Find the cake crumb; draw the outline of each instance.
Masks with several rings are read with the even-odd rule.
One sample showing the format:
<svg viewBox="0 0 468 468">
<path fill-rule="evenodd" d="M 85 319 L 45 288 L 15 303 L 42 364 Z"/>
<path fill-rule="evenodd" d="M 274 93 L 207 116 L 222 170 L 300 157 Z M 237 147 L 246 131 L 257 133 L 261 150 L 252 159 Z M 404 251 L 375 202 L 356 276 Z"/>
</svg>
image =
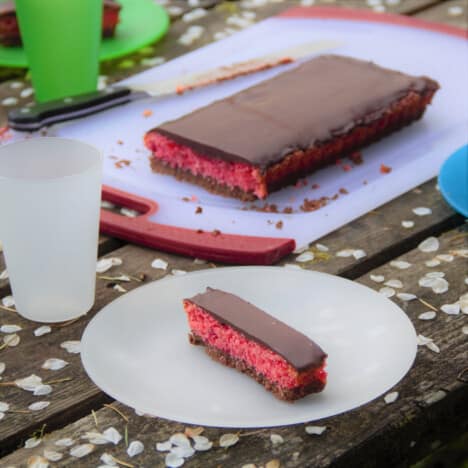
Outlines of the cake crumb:
<svg viewBox="0 0 468 468">
<path fill-rule="evenodd" d="M 389 166 L 384 165 L 386 164 L 381 164 L 380 168 L 380 172 L 383 174 L 387 174 L 391 172 L 392 170 L 393 169 Z"/>
<path fill-rule="evenodd" d="M 342 167 L 343 171 L 347 172 L 351 170 L 352 169 L 351 165 L 347 164 L 344 164 Z"/>
<path fill-rule="evenodd" d="M 334 194 L 331 198 L 331 200 L 337 200 L 339 198 L 339 194 L 337 193 L 338 194 Z"/>
<path fill-rule="evenodd" d="M 123 145 L 124 144 L 123 140 L 119 140 L 121 139 L 117 140 L 117 144 L 119 145 Z"/>
<path fill-rule="evenodd" d="M 283 221 L 279 220 L 281 221 L 278 221 L 275 225 L 276 229 L 282 229 L 283 227 Z"/>
<path fill-rule="evenodd" d="M 304 199 L 302 204 L 300 207 L 301 211 L 308 212 L 315 211 L 323 207 L 328 204 L 329 198 L 327 197 L 322 197 L 319 199 Z"/>
<path fill-rule="evenodd" d="M 131 161 L 126 159 L 123 159 L 116 161 L 114 164 L 116 168 L 120 169 L 127 166 L 130 166 L 131 162 Z"/>
<path fill-rule="evenodd" d="M 186 202 L 190 202 L 191 201 L 189 197 L 182 197 L 182 201 Z"/>
<path fill-rule="evenodd" d="M 288 206 L 284 208 L 282 212 L 286 214 L 292 214 L 293 212 L 293 208 L 290 206 Z"/>
<path fill-rule="evenodd" d="M 153 115 L 153 111 L 148 109 L 147 109 L 145 110 L 144 110 L 142 114 L 143 116 L 143 117 L 147 118 Z"/>
<path fill-rule="evenodd" d="M 200 214 L 204 211 L 203 210 L 201 206 L 197 206 L 196 211 L 195 209 L 195 214 Z"/>
<path fill-rule="evenodd" d="M 320 188 L 320 185 L 316 183 L 312 184 L 311 188 L 315 190 L 316 189 Z"/>
<path fill-rule="evenodd" d="M 344 194 L 348 194 L 349 192 L 348 190 L 342 187 L 342 188 L 339 189 L 339 193 Z"/>
<path fill-rule="evenodd" d="M 201 229 L 197 229 L 196 232 L 197 234 L 201 234 L 205 232 Z"/>
<path fill-rule="evenodd" d="M 363 163 L 363 159 L 362 154 L 360 151 L 357 151 L 349 155 L 349 159 L 356 165 L 359 165 Z"/>
<path fill-rule="evenodd" d="M 215 229 L 212 231 L 212 235 L 216 237 L 220 235 L 221 233 L 221 231 L 217 229 Z"/>
</svg>

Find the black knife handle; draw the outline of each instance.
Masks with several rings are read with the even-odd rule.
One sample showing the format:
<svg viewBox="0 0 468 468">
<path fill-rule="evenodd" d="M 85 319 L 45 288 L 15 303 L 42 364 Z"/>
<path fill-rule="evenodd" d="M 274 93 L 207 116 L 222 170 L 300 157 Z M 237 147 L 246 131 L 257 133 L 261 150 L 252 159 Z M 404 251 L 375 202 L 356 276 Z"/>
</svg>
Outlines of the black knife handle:
<svg viewBox="0 0 468 468">
<path fill-rule="evenodd" d="M 10 111 L 8 115 L 9 126 L 15 130 L 24 131 L 36 131 L 43 127 L 57 123 L 82 117 L 122 104 L 129 102 L 132 98 L 130 89 L 125 87 L 109 87 L 102 90 L 98 91 L 43 103 L 28 107 L 16 108 Z"/>
</svg>

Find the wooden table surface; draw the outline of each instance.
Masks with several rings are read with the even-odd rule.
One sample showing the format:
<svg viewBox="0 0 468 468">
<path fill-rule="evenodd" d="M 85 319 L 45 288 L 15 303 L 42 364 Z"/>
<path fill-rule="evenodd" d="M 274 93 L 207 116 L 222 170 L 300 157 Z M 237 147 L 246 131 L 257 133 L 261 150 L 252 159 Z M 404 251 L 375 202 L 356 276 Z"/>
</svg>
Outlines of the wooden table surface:
<svg viewBox="0 0 468 468">
<path fill-rule="evenodd" d="M 404 290 L 416 294 L 418 299 L 408 302 L 391 297 L 410 317 L 418 333 L 433 339 L 440 351 L 420 345 L 415 363 L 408 374 L 394 389 L 400 396 L 390 405 L 381 398 L 348 413 L 314 423 L 328 428 L 322 435 L 308 435 L 303 424 L 272 429 L 236 430 L 205 428 L 203 434 L 214 442 L 212 450 L 197 453 L 185 462 L 186 467 L 362 467 L 409 466 L 438 447 L 468 431 L 468 322 L 466 312 L 455 315 L 444 313 L 445 305 L 454 303 L 468 291 L 468 225 L 442 200 L 434 179 L 319 240 L 330 249 L 312 261 L 299 264 L 302 268 L 340 275 L 379 290 L 383 285 L 374 281 L 376 275 L 402 281 Z M 0 307 L 0 325 L 15 324 L 21 326 L 19 344 L 14 347 L 0 345 L 0 412 L 0 462 L 0 466 L 97 466 L 106 464 L 99 458 L 105 453 L 110 454 L 117 465 L 129 467 L 165 467 L 164 454 L 155 450 L 156 443 L 188 428 L 184 424 L 135 414 L 134 410 L 112 400 L 89 380 L 82 367 L 79 354 L 70 353 L 60 345 L 67 341 L 78 341 L 89 320 L 104 306 L 122 294 L 98 276 L 96 302 L 91 312 L 79 320 L 51 326 L 51 332 L 38 337 L 33 332 L 40 325 L 22 319 L 11 307 Z M 221 2 L 213 0 L 189 1 L 173 0 L 165 2 L 173 18 L 169 35 L 159 43 L 131 56 L 103 65 L 101 80 L 109 83 L 152 66 L 162 57 L 167 60 L 210 42 L 228 27 L 225 19 L 242 11 L 254 11 L 256 22 L 301 1 Z M 145 281 L 157 280 L 177 269 L 188 271 L 221 266 L 195 263 L 192 259 L 147 249 L 102 236 L 98 255 L 122 258 L 122 266 L 114 267 L 107 274 L 145 275 Z M 464 0 L 338 1 L 322 0 L 315 3 L 379 9 L 467 28 L 468 3 Z M 5 111 L 16 102 L 24 104 L 32 100 L 29 82 L 22 72 L 3 69 L 0 87 L 0 123 L 5 124 Z M 89 442 L 83 437 L 87 431 L 101 432 L 112 426 L 124 437 L 118 444 L 92 445 L 92 452 L 79 459 L 70 454 L 71 449 Z M 52 386 L 52 392 L 44 396 L 35 396 L 11 383 L 35 373 Z M 444 272 L 449 285 L 448 291 L 440 295 L 419 286 L 418 279 L 431 270 Z M 204 27 L 203 36 L 190 46 L 182 46 L 175 41 L 194 22 Z M 207 15 L 192 23 L 184 22 L 182 15 L 198 4 L 206 9 Z M 61 358 L 69 363 L 62 369 L 48 372 L 40 367 L 47 358 Z M 240 434 L 239 443 L 229 448 L 219 447 L 219 437 L 227 432 Z M 441 242 L 437 251 L 426 254 L 417 246 L 428 237 L 435 237 Z M 358 260 L 336 256 L 344 248 L 363 249 L 367 256 Z M 128 457 L 127 442 L 141 441 L 145 448 L 140 455 Z M 153 269 L 150 264 L 157 257 L 169 262 L 167 271 Z M 0 299 L 11 294 L 7 279 L 0 279 Z M 435 320 L 423 321 L 417 317 L 428 310 L 436 311 Z M 33 412 L 28 406 L 37 401 L 50 402 L 45 408 Z M 430 215 L 418 216 L 412 210 L 417 207 L 429 207 Z M 129 291 L 141 285 L 137 280 L 122 285 Z M 72 446 L 57 446 L 56 441 L 70 437 Z M 395 259 L 411 263 L 410 268 L 400 269 Z M 414 220 L 414 227 L 403 228 L 402 220 Z M 295 254 L 280 263 L 295 263 Z M 0 273 L 6 268 L 0 257 Z M 318 253 L 314 243 L 309 250 Z M 2 410 L 2 401 L 10 406 Z"/>
</svg>

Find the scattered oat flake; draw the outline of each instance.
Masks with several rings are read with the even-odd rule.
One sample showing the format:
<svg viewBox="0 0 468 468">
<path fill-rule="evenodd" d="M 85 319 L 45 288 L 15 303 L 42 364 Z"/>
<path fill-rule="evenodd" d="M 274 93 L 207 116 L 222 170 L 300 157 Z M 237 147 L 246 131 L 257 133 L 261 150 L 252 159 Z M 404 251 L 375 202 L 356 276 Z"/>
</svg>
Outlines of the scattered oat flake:
<svg viewBox="0 0 468 468">
<path fill-rule="evenodd" d="M 110 466 L 117 466 L 117 462 L 115 460 L 113 456 L 105 452 L 101 455 L 100 460 L 101 461 L 107 465 Z"/>
<path fill-rule="evenodd" d="M 190 441 L 186 435 L 182 433 L 176 433 L 171 436 L 169 440 L 173 445 L 178 446 L 186 447 L 190 447 Z"/>
<path fill-rule="evenodd" d="M 443 278 L 435 278 L 432 287 L 432 291 L 437 294 L 442 294 L 448 291 L 449 287 L 449 283 Z"/>
<path fill-rule="evenodd" d="M 306 262 L 312 261 L 314 258 L 314 253 L 309 251 L 306 251 L 296 257 L 296 261 L 301 263 Z"/>
<path fill-rule="evenodd" d="M 0 332 L 5 333 L 15 333 L 23 329 L 22 328 L 22 327 L 18 325 L 12 324 L 5 324 L 0 327 Z"/>
<path fill-rule="evenodd" d="M 194 455 L 195 451 L 191 446 L 185 447 L 187 446 L 176 446 L 171 448 L 170 453 L 172 453 L 182 458 L 188 458 Z"/>
<path fill-rule="evenodd" d="M 466 293 L 459 297 L 459 302 L 462 313 L 467 314 L 468 314 L 468 293 Z"/>
<path fill-rule="evenodd" d="M 429 278 L 443 278 L 445 277 L 445 273 L 441 271 L 434 271 L 430 272 L 427 272 L 425 276 Z"/>
<path fill-rule="evenodd" d="M 411 301 L 417 298 L 418 297 L 414 294 L 410 293 L 398 293 L 397 296 L 399 299 L 406 302 Z"/>
<path fill-rule="evenodd" d="M 423 320 L 434 320 L 432 319 L 436 318 L 436 312 L 434 311 L 426 311 L 428 312 L 424 312 L 418 315 L 418 319 Z"/>
<path fill-rule="evenodd" d="M 410 220 L 403 220 L 401 223 L 402 227 L 406 228 L 407 229 L 413 228 L 415 224 L 414 221 Z"/>
<path fill-rule="evenodd" d="M 45 361 L 41 367 L 44 369 L 49 370 L 59 370 L 63 368 L 67 365 L 68 365 L 68 362 L 58 358 L 50 358 Z"/>
<path fill-rule="evenodd" d="M 203 17 L 207 14 L 206 10 L 202 8 L 196 8 L 186 13 L 182 16 L 182 21 L 186 22 L 187 23 L 197 20 Z"/>
<path fill-rule="evenodd" d="M 387 281 L 383 284 L 391 288 L 398 288 L 398 289 L 403 287 L 403 283 L 400 280 L 396 279 L 391 279 Z"/>
<path fill-rule="evenodd" d="M 76 458 L 81 458 L 90 454 L 95 448 L 96 447 L 92 444 L 88 443 L 86 444 L 79 445 L 75 447 L 74 447 L 69 451 L 70 455 Z"/>
<path fill-rule="evenodd" d="M 353 254 L 352 254 L 355 259 L 358 260 L 367 256 L 366 252 L 364 250 L 360 249 L 357 249 L 353 251 Z"/>
<path fill-rule="evenodd" d="M 39 445 L 42 441 L 42 439 L 40 438 L 33 437 L 31 438 L 30 438 L 25 441 L 24 448 L 33 448 Z"/>
<path fill-rule="evenodd" d="M 44 335 L 50 333 L 52 329 L 51 328 L 50 326 L 45 325 L 37 328 L 33 332 L 36 337 L 39 337 Z"/>
<path fill-rule="evenodd" d="M 427 337 L 421 334 L 420 333 L 417 337 L 417 344 L 420 346 L 424 346 L 428 344 L 429 342 L 433 342 L 432 338 Z"/>
<path fill-rule="evenodd" d="M 39 455 L 35 455 L 30 457 L 29 457 L 27 461 L 27 468 L 47 468 L 49 467 L 49 463 L 47 459 Z"/>
<path fill-rule="evenodd" d="M 239 437 L 237 434 L 229 433 L 228 434 L 224 434 L 220 437 L 219 442 L 220 447 L 226 448 L 234 445 L 239 441 Z"/>
<path fill-rule="evenodd" d="M 107 271 L 114 266 L 119 266 L 123 263 L 121 258 L 114 257 L 110 257 L 108 258 L 104 258 L 97 261 L 97 265 L 96 270 L 97 273 L 103 273 Z"/>
<path fill-rule="evenodd" d="M 387 287 L 382 287 L 378 292 L 388 298 L 393 297 L 395 294 L 396 293 L 394 289 L 386 286 Z"/>
<path fill-rule="evenodd" d="M 427 253 L 429 252 L 433 252 L 438 250 L 440 245 L 439 240 L 435 237 L 429 237 L 423 241 L 418 245 L 418 249 L 423 252 Z"/>
<path fill-rule="evenodd" d="M 168 266 L 168 262 L 167 262 L 160 258 L 158 258 L 152 261 L 154 262 L 151 263 L 151 267 L 155 269 L 159 269 L 166 270 Z"/>
<path fill-rule="evenodd" d="M 124 287 L 118 284 L 116 284 L 111 288 L 121 293 L 129 292 L 124 288 Z"/>
<path fill-rule="evenodd" d="M 207 437 L 201 436 L 194 436 L 193 438 L 194 442 L 194 446 L 193 448 L 197 451 L 206 451 L 211 449 L 213 445 L 213 441 L 212 443 Z"/>
<path fill-rule="evenodd" d="M 315 244 L 316 249 L 321 252 L 328 252 L 329 250 L 329 248 L 325 245 L 320 243 L 316 243 L 318 244 Z"/>
<path fill-rule="evenodd" d="M 305 432 L 310 435 L 320 435 L 324 433 L 326 431 L 327 427 L 325 426 L 306 426 L 305 428 Z"/>
<path fill-rule="evenodd" d="M 460 303 L 458 302 L 451 304 L 445 304 L 440 307 L 440 310 L 449 315 L 458 315 L 460 312 Z"/>
<path fill-rule="evenodd" d="M 273 445 L 278 445 L 283 443 L 284 441 L 283 437 L 281 435 L 277 434 L 271 434 L 270 437 L 270 439 Z"/>
<path fill-rule="evenodd" d="M 3 413 L 8 411 L 10 407 L 11 406 L 7 403 L 2 401 L 0 401 L 0 412 L 2 412 Z"/>
<path fill-rule="evenodd" d="M 398 269 L 407 269 L 411 267 L 412 265 L 411 263 L 401 260 L 390 261 L 390 266 L 394 267 Z"/>
<path fill-rule="evenodd" d="M 145 118 L 149 117 L 153 115 L 153 111 L 149 109 L 145 109 L 147 110 L 144 110 L 142 114 Z"/>
<path fill-rule="evenodd" d="M 4 307 L 8 307 L 10 308 L 15 306 L 15 302 L 13 297 L 10 295 L 9 295 L 2 298 L 2 304 Z"/>
<path fill-rule="evenodd" d="M 124 207 L 120 209 L 120 214 L 127 217 L 132 218 L 134 218 L 138 216 L 139 214 L 139 212 L 135 210 L 128 208 Z"/>
<path fill-rule="evenodd" d="M 20 342 L 20 336 L 15 333 L 13 334 L 9 334 L 4 336 L 3 340 L 4 344 L 8 347 L 16 347 Z"/>
<path fill-rule="evenodd" d="M 196 257 L 193 261 L 194 264 L 199 265 L 207 264 L 207 260 L 197 258 Z"/>
<path fill-rule="evenodd" d="M 34 391 L 34 389 L 40 385 L 42 385 L 42 378 L 41 378 L 34 374 L 24 378 L 15 380 L 15 382 L 16 386 L 23 389 L 23 390 L 30 391 Z"/>
<path fill-rule="evenodd" d="M 75 442 L 72 438 L 64 438 L 57 440 L 55 443 L 56 446 L 63 447 L 68 447 L 72 446 Z"/>
<path fill-rule="evenodd" d="M 455 17 L 463 15 L 463 7 L 458 5 L 452 5 L 454 6 L 449 6 L 447 10 L 449 16 L 451 16 Z"/>
<path fill-rule="evenodd" d="M 111 442 L 102 434 L 102 433 L 94 431 L 88 431 L 80 438 L 88 440 L 91 443 L 95 445 L 105 445 Z"/>
<path fill-rule="evenodd" d="M 436 256 L 437 259 L 448 263 L 452 262 L 454 260 L 454 256 L 449 254 L 440 254 Z"/>
<path fill-rule="evenodd" d="M 171 272 L 171 274 L 175 276 L 179 276 L 187 274 L 187 271 L 183 270 L 176 269 L 172 269 Z"/>
<path fill-rule="evenodd" d="M 1 272 L 0 273 L 0 280 L 3 280 L 8 279 L 9 275 L 8 276 L 8 272 L 6 269 Z"/>
<path fill-rule="evenodd" d="M 50 402 L 48 401 L 37 401 L 39 402 L 32 403 L 32 404 L 28 406 L 28 409 L 32 411 L 39 411 L 46 408 L 50 405 Z"/>
<path fill-rule="evenodd" d="M 170 441 L 167 441 L 163 442 L 158 442 L 156 445 L 156 450 L 161 452 L 170 451 L 172 444 Z"/>
<path fill-rule="evenodd" d="M 80 353 L 81 343 L 79 340 L 70 340 L 61 343 L 60 347 L 66 350 L 68 353 L 73 354 L 78 354 Z"/>
<path fill-rule="evenodd" d="M 354 252 L 354 249 L 345 249 L 338 251 L 336 254 L 337 257 L 341 257 L 345 258 L 353 256 Z"/>
<path fill-rule="evenodd" d="M 440 353 L 440 349 L 435 343 L 431 341 L 432 342 L 427 343 L 426 346 L 427 348 L 436 353 Z"/>
<path fill-rule="evenodd" d="M 171 468 L 177 468 L 183 465 L 185 460 L 182 458 L 173 453 L 170 453 L 166 455 L 165 460 L 166 467 Z"/>
<path fill-rule="evenodd" d="M 395 391 L 396 392 L 391 392 L 385 395 L 384 400 L 386 404 L 390 404 L 394 402 L 398 399 L 399 393 Z"/>
<path fill-rule="evenodd" d="M 113 427 L 110 427 L 104 431 L 103 432 L 104 437 L 110 442 L 114 443 L 116 445 L 119 443 L 122 438 L 121 434 Z"/>
<path fill-rule="evenodd" d="M 462 333 L 468 335 L 468 326 L 463 326 L 462 329 Z"/>
<path fill-rule="evenodd" d="M 1 104 L 4 106 L 13 106 L 17 104 L 18 103 L 18 99 L 15 97 L 7 97 L 1 101 Z"/>
<path fill-rule="evenodd" d="M 1 412 L 0 413 L 0 420 L 1 420 L 5 417 L 5 413 Z"/>
<path fill-rule="evenodd" d="M 40 385 L 38 385 L 33 391 L 33 395 L 36 396 L 41 396 L 49 394 L 52 392 L 52 388 L 50 385 L 42 384 Z"/>
<path fill-rule="evenodd" d="M 287 263 L 283 265 L 284 268 L 292 270 L 302 270 L 302 269 L 299 265 L 288 263 Z"/>
<path fill-rule="evenodd" d="M 375 275 L 371 274 L 370 277 L 371 280 L 378 283 L 381 283 L 385 281 L 385 279 L 383 275 Z"/>
<path fill-rule="evenodd" d="M 138 441 L 132 441 L 129 445 L 127 449 L 127 453 L 129 457 L 133 457 L 138 455 L 142 453 L 144 450 L 144 445 L 142 442 Z"/>
<path fill-rule="evenodd" d="M 4 362 L 0 362 L 0 376 L 3 373 L 6 367 L 6 364 Z"/>
<path fill-rule="evenodd" d="M 59 452 L 51 450 L 45 449 L 43 453 L 44 456 L 47 460 L 52 461 L 58 461 L 63 458 L 63 454 Z"/>
<path fill-rule="evenodd" d="M 417 207 L 412 210 L 414 214 L 415 214 L 418 216 L 426 216 L 432 214 L 432 210 L 430 208 L 426 207 Z"/>
<path fill-rule="evenodd" d="M 440 260 L 436 259 L 432 259 L 425 262 L 425 265 L 429 267 L 435 267 L 440 265 L 441 264 Z"/>
</svg>

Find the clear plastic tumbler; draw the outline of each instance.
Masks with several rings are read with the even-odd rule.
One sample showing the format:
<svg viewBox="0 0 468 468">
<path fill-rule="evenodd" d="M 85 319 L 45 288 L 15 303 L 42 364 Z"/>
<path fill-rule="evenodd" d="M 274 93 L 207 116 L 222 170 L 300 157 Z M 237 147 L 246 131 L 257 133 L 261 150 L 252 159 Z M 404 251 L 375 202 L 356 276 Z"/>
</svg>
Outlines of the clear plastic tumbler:
<svg viewBox="0 0 468 468">
<path fill-rule="evenodd" d="M 2 242 L 13 295 L 18 313 L 28 319 L 40 322 L 59 322 L 79 317 L 90 310 L 94 302 L 100 204 L 102 160 L 100 151 L 90 145 L 72 140 L 57 138 L 36 138 L 0 147 L 0 238 Z"/>
</svg>

